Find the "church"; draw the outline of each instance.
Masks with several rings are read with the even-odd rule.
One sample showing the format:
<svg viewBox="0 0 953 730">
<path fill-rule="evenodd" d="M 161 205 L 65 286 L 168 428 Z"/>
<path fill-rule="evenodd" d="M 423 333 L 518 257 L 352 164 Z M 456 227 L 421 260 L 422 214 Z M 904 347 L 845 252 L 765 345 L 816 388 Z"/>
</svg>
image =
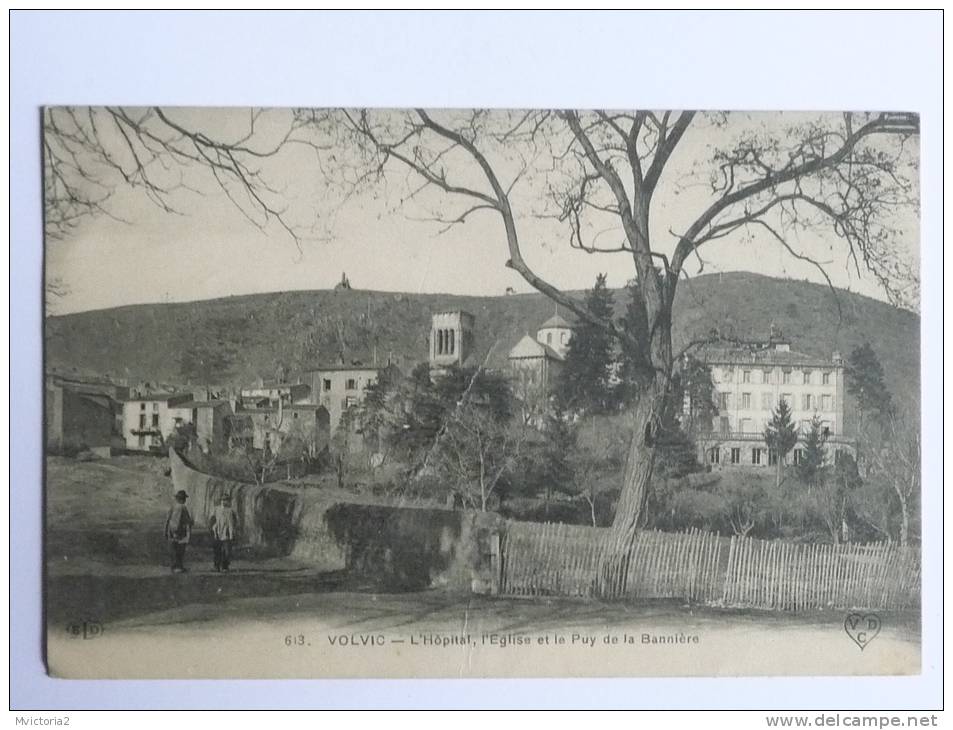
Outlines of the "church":
<svg viewBox="0 0 953 730">
<path fill-rule="evenodd" d="M 507 371 L 514 381 L 515 394 L 523 400 L 532 400 L 539 396 L 547 395 L 563 366 L 574 327 L 556 312 L 537 329 L 535 338 L 529 334 L 524 335 L 510 350 L 507 356 Z M 432 372 L 438 373 L 451 366 L 466 367 L 481 365 L 475 346 L 474 330 L 475 320 L 473 314 L 460 310 L 433 312 L 429 340 L 429 361 Z"/>
<path fill-rule="evenodd" d="M 508 354 L 508 364 L 509 370 L 515 381 L 518 395 L 525 399 L 549 393 L 552 386 L 563 366 L 572 335 L 572 326 L 557 313 L 538 328 L 535 339 L 528 334 L 521 338 Z"/>
</svg>

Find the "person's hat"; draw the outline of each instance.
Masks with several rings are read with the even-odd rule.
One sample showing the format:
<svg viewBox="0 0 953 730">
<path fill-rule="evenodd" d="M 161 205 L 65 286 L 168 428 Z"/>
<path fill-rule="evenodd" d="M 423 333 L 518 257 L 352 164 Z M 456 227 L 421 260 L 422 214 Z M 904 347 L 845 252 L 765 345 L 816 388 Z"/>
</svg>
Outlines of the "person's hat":
<svg viewBox="0 0 953 730">
<path fill-rule="evenodd" d="M 180 490 L 175 494 L 175 498 L 180 500 L 184 500 L 188 498 L 187 494 L 184 490 Z"/>
</svg>

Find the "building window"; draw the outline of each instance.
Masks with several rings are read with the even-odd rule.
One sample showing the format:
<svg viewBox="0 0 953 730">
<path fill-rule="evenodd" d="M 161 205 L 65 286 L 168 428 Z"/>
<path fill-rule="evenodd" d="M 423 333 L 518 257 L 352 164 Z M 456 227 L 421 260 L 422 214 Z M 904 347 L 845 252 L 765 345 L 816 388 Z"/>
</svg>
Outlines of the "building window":
<svg viewBox="0 0 953 730">
<path fill-rule="evenodd" d="M 731 393 L 727 392 L 721 392 L 718 394 L 719 398 L 719 406 L 720 410 L 726 410 L 731 408 Z"/>
<path fill-rule="evenodd" d="M 326 392 L 331 390 L 332 385 L 332 381 L 329 379 L 323 379 L 323 390 Z"/>
<path fill-rule="evenodd" d="M 449 354 L 454 354 L 455 350 L 455 331 L 450 329 L 449 333 Z"/>
<path fill-rule="evenodd" d="M 825 385 L 830 385 L 831 372 L 827 371 L 826 371 L 822 373 L 822 384 Z"/>
<path fill-rule="evenodd" d="M 297 411 L 293 411 L 293 418 L 295 419 L 299 418 L 299 414 Z"/>
<path fill-rule="evenodd" d="M 139 421 L 139 426 L 140 430 L 145 429 L 146 423 L 146 415 L 144 414 L 140 414 Z"/>
<path fill-rule="evenodd" d="M 793 456 L 793 462 L 795 466 L 799 465 L 802 461 L 804 457 L 804 449 L 794 449 Z"/>
<path fill-rule="evenodd" d="M 742 403 L 741 405 L 742 409 L 751 409 L 751 393 L 742 393 Z"/>
<path fill-rule="evenodd" d="M 153 414 L 152 417 L 152 426 L 154 427 L 158 427 L 159 425 L 159 415 L 157 414 Z"/>
<path fill-rule="evenodd" d="M 812 396 L 809 394 L 802 394 L 802 410 L 806 411 L 810 411 L 812 408 Z"/>
<path fill-rule="evenodd" d="M 773 398 L 771 392 L 762 392 L 762 410 L 773 410 Z"/>
<path fill-rule="evenodd" d="M 160 438 L 159 434 L 151 434 L 151 446 L 156 447 L 160 446 L 161 444 Z"/>
<path fill-rule="evenodd" d="M 356 380 L 352 378 L 346 380 L 346 389 L 349 390 L 356 390 Z"/>
<path fill-rule="evenodd" d="M 782 384 L 786 385 L 791 383 L 791 370 L 782 370 Z"/>
<path fill-rule="evenodd" d="M 791 408 L 792 402 L 792 394 L 788 393 L 782 393 L 780 397 L 780 401 L 782 401 Z"/>
<path fill-rule="evenodd" d="M 763 370 L 762 375 L 762 382 L 766 384 L 771 383 L 772 377 L 772 369 L 768 368 Z"/>
<path fill-rule="evenodd" d="M 720 416 L 720 430 L 722 434 L 730 434 L 730 421 L 729 417 L 725 416 Z"/>
<path fill-rule="evenodd" d="M 547 345 L 551 345 L 552 343 L 552 333 L 551 332 L 547 333 L 546 338 Z"/>
<path fill-rule="evenodd" d="M 750 383 L 751 381 L 751 371 L 749 370 L 744 370 L 742 376 L 742 382 L 745 383 Z"/>
<path fill-rule="evenodd" d="M 752 465 L 761 465 L 762 461 L 762 448 L 752 448 Z"/>
<path fill-rule="evenodd" d="M 822 430 L 822 435 L 826 438 L 830 437 L 831 433 L 831 430 L 829 425 L 825 424 L 822 427 L 821 432 Z"/>
<path fill-rule="evenodd" d="M 739 420 L 739 432 L 743 433 L 747 433 L 751 432 L 751 419 L 744 418 Z"/>
<path fill-rule="evenodd" d="M 778 452 L 774 449 L 768 449 L 768 461 L 769 465 L 776 466 L 778 463 Z"/>
<path fill-rule="evenodd" d="M 152 408 L 153 412 L 157 412 L 159 409 L 159 404 L 157 403 L 153 403 L 153 407 Z"/>
<path fill-rule="evenodd" d="M 708 451 L 708 462 L 711 464 L 720 464 L 720 450 L 717 446 L 713 448 Z"/>
<path fill-rule="evenodd" d="M 141 450 L 145 448 L 145 437 L 142 433 L 138 437 L 138 446 Z"/>
<path fill-rule="evenodd" d="M 145 411 L 146 409 L 146 405 L 143 401 L 143 403 L 140 403 L 140 409 L 141 411 Z"/>
<path fill-rule="evenodd" d="M 344 400 L 344 406 L 346 409 L 355 406 L 357 402 L 356 398 L 353 396 L 346 396 Z"/>
<path fill-rule="evenodd" d="M 821 407 L 823 411 L 830 411 L 832 408 L 832 397 L 829 395 L 821 395 Z"/>
<path fill-rule="evenodd" d="M 804 385 L 811 385 L 811 378 L 812 374 L 810 370 L 804 370 L 803 373 L 803 381 L 802 381 Z"/>
<path fill-rule="evenodd" d="M 732 447 L 730 454 L 731 464 L 740 464 L 741 458 L 741 449 L 737 447 Z"/>
<path fill-rule="evenodd" d="M 566 332 L 562 332 L 560 336 L 560 340 L 564 345 L 567 341 L 567 334 Z"/>
<path fill-rule="evenodd" d="M 719 368 L 712 368 L 711 371 L 712 382 L 717 383 L 721 382 L 721 372 Z"/>
</svg>

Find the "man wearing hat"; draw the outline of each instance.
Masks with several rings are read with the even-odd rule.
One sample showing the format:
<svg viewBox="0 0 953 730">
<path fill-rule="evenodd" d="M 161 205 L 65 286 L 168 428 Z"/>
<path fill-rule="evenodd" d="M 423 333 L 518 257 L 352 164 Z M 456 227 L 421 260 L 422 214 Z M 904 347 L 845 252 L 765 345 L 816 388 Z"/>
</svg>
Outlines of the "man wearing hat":
<svg viewBox="0 0 953 730">
<path fill-rule="evenodd" d="M 169 513 L 165 528 L 165 535 L 170 544 L 172 573 L 185 573 L 184 560 L 186 548 L 190 540 L 193 520 L 185 504 L 188 496 L 184 490 L 179 490 L 175 495 L 175 501 Z"/>
<path fill-rule="evenodd" d="M 216 572 L 229 572 L 232 543 L 237 535 L 237 516 L 231 505 L 231 496 L 226 492 L 221 498 L 219 503 L 215 508 L 209 520 L 209 527 L 213 540 L 213 559 Z"/>
</svg>

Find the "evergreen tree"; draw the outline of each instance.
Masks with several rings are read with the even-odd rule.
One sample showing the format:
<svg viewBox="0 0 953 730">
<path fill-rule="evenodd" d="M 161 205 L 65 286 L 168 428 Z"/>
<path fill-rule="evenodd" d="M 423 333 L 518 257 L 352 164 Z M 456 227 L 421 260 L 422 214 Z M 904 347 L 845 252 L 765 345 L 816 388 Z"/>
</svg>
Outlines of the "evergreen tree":
<svg viewBox="0 0 953 730">
<path fill-rule="evenodd" d="M 797 466 L 797 474 L 801 482 L 811 488 L 816 487 L 826 477 L 824 464 L 825 458 L 825 444 L 827 439 L 822 429 L 822 422 L 819 416 L 815 415 L 812 419 L 810 429 L 805 438 L 802 458 Z"/>
<path fill-rule="evenodd" d="M 628 296 L 625 314 L 621 321 L 622 329 L 629 338 L 621 340 L 621 366 L 617 400 L 622 403 L 631 403 L 636 400 L 653 374 L 649 353 L 649 332 L 648 319 L 638 280 L 633 280 L 628 284 L 626 292 Z"/>
<path fill-rule="evenodd" d="M 764 432 L 764 438 L 769 449 L 774 451 L 777 458 L 776 487 L 780 488 L 783 466 L 786 456 L 797 443 L 797 433 L 795 425 L 792 421 L 790 408 L 785 401 L 781 400 L 772 414 L 772 418 L 767 425 Z"/>
<path fill-rule="evenodd" d="M 882 366 L 869 342 L 865 342 L 862 346 L 855 348 L 850 355 L 846 371 L 847 377 L 847 390 L 856 399 L 862 418 L 869 416 L 880 422 L 884 421 L 892 414 L 894 409 L 891 395 L 885 384 Z"/>
<path fill-rule="evenodd" d="M 614 401 L 611 380 L 613 361 L 613 346 L 609 333 L 603 328 L 582 319 L 574 330 L 559 379 L 557 393 L 559 406 L 568 411 L 588 413 L 602 413 L 611 409 Z M 613 314 L 613 297 L 606 285 L 606 276 L 600 273 L 597 277 L 594 287 L 587 292 L 585 302 L 588 311 L 601 321 L 611 321 Z"/>
<path fill-rule="evenodd" d="M 683 361 L 682 366 L 677 376 L 679 403 L 683 403 L 687 400 L 688 409 L 684 416 L 684 430 L 690 434 L 709 432 L 713 429 L 713 420 L 718 411 L 715 401 L 715 391 L 710 368 L 704 363 L 688 355 Z"/>
<path fill-rule="evenodd" d="M 403 413 L 400 400 L 401 391 L 404 386 L 404 379 L 400 371 L 395 365 L 390 364 L 380 370 L 376 381 L 367 386 L 359 418 L 366 442 L 379 453 L 385 451 L 385 446 L 391 434 L 403 427 Z"/>
</svg>

